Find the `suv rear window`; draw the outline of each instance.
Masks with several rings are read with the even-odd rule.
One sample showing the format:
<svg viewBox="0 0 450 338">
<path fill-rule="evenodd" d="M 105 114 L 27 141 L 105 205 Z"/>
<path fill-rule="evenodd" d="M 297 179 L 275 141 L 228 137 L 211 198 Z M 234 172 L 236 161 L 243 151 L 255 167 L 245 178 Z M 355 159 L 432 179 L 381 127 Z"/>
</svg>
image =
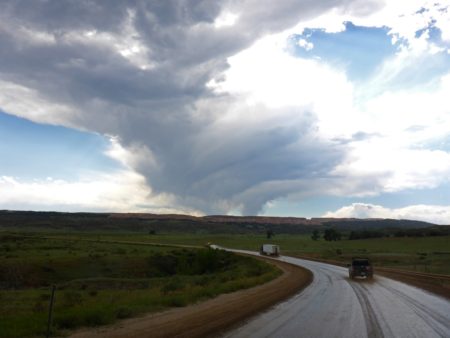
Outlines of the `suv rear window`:
<svg viewBox="0 0 450 338">
<path fill-rule="evenodd" d="M 369 266 L 370 264 L 368 260 L 354 260 L 352 263 L 352 265 L 357 266 Z"/>
</svg>

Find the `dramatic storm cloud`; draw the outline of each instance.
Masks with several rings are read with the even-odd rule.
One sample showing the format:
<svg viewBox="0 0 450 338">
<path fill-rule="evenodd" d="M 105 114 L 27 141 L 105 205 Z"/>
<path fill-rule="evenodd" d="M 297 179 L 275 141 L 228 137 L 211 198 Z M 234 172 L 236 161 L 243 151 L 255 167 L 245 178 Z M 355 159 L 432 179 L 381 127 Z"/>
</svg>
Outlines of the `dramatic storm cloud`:
<svg viewBox="0 0 450 338">
<path fill-rule="evenodd" d="M 109 139 L 109 149 L 102 152 L 122 164 L 120 169 L 105 168 L 94 173 L 83 172 L 80 179 L 35 177 L 34 182 L 0 170 L 0 189 L 7 191 L 0 200 L 5 207 L 20 206 L 21 200 L 38 209 L 40 191 L 44 192 L 45 208 L 65 206 L 69 209 L 171 211 L 198 213 L 261 213 L 282 200 L 303 201 L 314 196 L 352 196 L 360 198 L 411 189 L 434 189 L 447 182 L 450 173 L 449 134 L 449 106 L 445 97 L 450 89 L 448 8 L 444 5 L 417 1 L 402 6 L 380 1 L 345 0 L 313 1 L 82 1 L 15 1 L 0 1 L 0 111 L 41 124 L 57 125 Z M 88 192 L 95 189 L 91 202 L 83 201 L 80 191 Z"/>
</svg>

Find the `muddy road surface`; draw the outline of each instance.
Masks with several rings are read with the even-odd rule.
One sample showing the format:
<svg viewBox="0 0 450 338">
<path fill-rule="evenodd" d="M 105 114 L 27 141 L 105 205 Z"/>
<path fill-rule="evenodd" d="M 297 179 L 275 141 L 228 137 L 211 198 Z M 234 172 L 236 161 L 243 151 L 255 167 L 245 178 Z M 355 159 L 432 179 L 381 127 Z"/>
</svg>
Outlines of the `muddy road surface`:
<svg viewBox="0 0 450 338">
<path fill-rule="evenodd" d="M 347 268 L 322 263 L 282 256 L 280 260 L 299 265 L 311 270 L 315 276 L 313 282 L 299 294 L 245 323 L 239 328 L 228 333 L 224 337 L 253 337 L 257 338 L 268 337 L 429 337 L 450 337 L 450 301 L 446 299 L 409 285 L 376 275 L 376 269 L 373 280 L 367 280 L 361 279 L 349 280 Z"/>
</svg>

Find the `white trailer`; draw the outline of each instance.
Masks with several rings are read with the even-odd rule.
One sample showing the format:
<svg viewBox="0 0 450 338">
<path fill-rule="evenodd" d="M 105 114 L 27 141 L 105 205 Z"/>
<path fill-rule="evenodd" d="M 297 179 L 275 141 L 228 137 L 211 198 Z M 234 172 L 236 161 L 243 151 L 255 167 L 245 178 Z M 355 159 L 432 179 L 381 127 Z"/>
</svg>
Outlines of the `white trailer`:
<svg viewBox="0 0 450 338">
<path fill-rule="evenodd" d="M 260 254 L 262 255 L 275 256 L 279 256 L 280 254 L 280 249 L 278 245 L 268 244 L 263 244 L 260 248 Z"/>
</svg>

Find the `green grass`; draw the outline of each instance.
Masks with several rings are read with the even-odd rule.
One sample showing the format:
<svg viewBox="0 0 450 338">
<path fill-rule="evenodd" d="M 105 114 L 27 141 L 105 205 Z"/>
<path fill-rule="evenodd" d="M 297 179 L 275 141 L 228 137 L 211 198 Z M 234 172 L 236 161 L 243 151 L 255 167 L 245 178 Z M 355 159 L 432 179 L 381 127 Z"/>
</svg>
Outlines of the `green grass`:
<svg viewBox="0 0 450 338">
<path fill-rule="evenodd" d="M 311 240 L 310 235 L 292 235 L 280 234 L 269 240 L 264 235 L 219 235 L 197 234 L 164 234 L 154 235 L 130 233 L 124 233 L 120 235 L 121 240 L 128 241 L 198 245 L 204 245 L 209 242 L 230 248 L 243 249 L 256 251 L 264 243 L 272 243 L 280 245 L 283 254 L 292 255 L 307 256 L 348 262 L 352 256 L 366 256 L 371 258 L 377 266 L 392 267 L 409 270 L 442 274 L 450 274 L 450 236 L 428 237 L 395 237 L 353 240 L 329 241 L 320 240 L 316 241 Z M 98 233 L 97 237 L 103 240 L 115 240 L 120 236 L 110 233 Z M 85 234 L 88 239 L 90 234 Z"/>
<path fill-rule="evenodd" d="M 296 255 L 338 260 L 346 262 L 353 256 L 361 255 L 371 257 L 376 265 L 418 271 L 442 274 L 450 274 L 450 236 L 428 237 L 397 237 L 351 240 L 344 240 L 333 242 L 328 242 L 323 240 L 313 241 L 309 235 L 290 235 L 280 234 L 269 240 L 264 235 L 220 235 L 198 234 L 164 234 L 150 235 L 146 233 L 131 233 L 103 232 L 91 233 L 74 231 L 68 234 L 53 231 L 43 235 L 52 236 L 69 237 L 73 239 L 79 239 L 108 241 L 126 241 L 169 244 L 182 244 L 202 246 L 209 242 L 231 248 L 252 250 L 256 251 L 261 244 L 269 242 L 280 245 L 283 254 Z M 164 246 L 159 248 L 164 251 Z"/>
<path fill-rule="evenodd" d="M 198 234 L 164 234 L 150 235 L 146 233 L 136 233 L 99 232 L 95 233 L 79 232 L 64 233 L 52 231 L 41 235 L 66 237 L 68 236 L 74 240 L 78 239 L 108 241 L 126 241 L 169 244 L 182 244 L 202 246 L 209 242 L 231 248 L 252 250 L 256 251 L 261 244 L 269 242 L 280 245 L 283 254 L 296 255 L 338 260 L 346 262 L 353 256 L 363 255 L 373 258 L 375 265 L 442 274 L 450 274 L 450 236 L 428 237 L 397 237 L 351 240 L 344 240 L 333 242 L 328 242 L 323 240 L 313 241 L 309 235 L 290 235 L 280 234 L 269 240 L 264 235 L 220 235 Z M 167 250 L 167 247 L 159 247 L 160 250 Z"/>
<path fill-rule="evenodd" d="M 89 241 L 33 238 L 7 235 L 3 233 L 0 237 L 0 337 L 18 337 L 43 336 L 45 332 L 50 294 L 51 284 L 57 284 L 54 307 L 53 333 L 58 335 L 81 326 L 96 326 L 111 323 L 117 320 L 172 307 L 183 306 L 224 293 L 261 284 L 278 276 L 280 271 L 267 264 L 248 257 L 239 256 L 222 251 L 206 249 L 175 249 L 171 247 L 108 243 Z"/>
<path fill-rule="evenodd" d="M 265 236 L 257 235 L 162 234 L 102 232 L 73 232 L 50 231 L 37 233 L 28 233 L 24 238 L 23 233 L 0 232 L 0 337 L 22 337 L 44 335 L 51 283 L 57 283 L 53 332 L 61 335 L 67 330 L 83 326 L 97 326 L 145 313 L 188 304 L 224 293 L 259 284 L 274 278 L 280 272 L 260 262 L 242 257 L 226 268 L 215 268 L 207 272 L 204 267 L 212 264 L 207 256 L 192 258 L 193 249 L 181 251 L 166 244 L 182 244 L 203 247 L 209 242 L 226 247 L 256 251 L 262 243 L 272 243 L 280 245 L 283 254 L 321 258 L 348 262 L 352 256 L 366 256 L 371 258 L 375 265 L 442 274 L 450 274 L 450 236 L 436 237 L 381 238 L 327 242 L 323 240 L 314 241 L 307 235 L 277 235 L 269 241 Z M 124 241 L 161 244 L 165 246 L 117 243 Z M 177 268 L 172 270 L 175 259 Z M 6 282 L 2 276 L 8 276 Z"/>
</svg>

